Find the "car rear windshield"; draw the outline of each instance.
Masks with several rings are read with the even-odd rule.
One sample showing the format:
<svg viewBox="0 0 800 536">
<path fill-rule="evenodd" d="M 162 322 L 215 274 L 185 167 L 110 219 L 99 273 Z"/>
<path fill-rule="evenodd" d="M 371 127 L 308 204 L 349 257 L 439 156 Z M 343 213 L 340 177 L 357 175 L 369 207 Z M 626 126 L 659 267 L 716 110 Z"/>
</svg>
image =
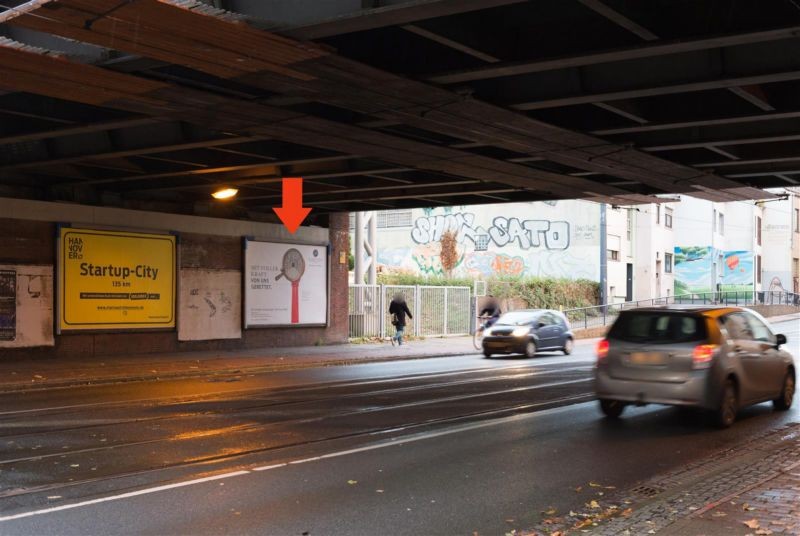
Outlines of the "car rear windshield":
<svg viewBox="0 0 800 536">
<path fill-rule="evenodd" d="M 647 342 L 657 344 L 663 344 L 700 341 L 707 339 L 707 332 L 705 323 L 702 317 L 688 314 L 652 312 L 622 312 L 609 332 L 607 337 L 628 342 Z"/>
</svg>

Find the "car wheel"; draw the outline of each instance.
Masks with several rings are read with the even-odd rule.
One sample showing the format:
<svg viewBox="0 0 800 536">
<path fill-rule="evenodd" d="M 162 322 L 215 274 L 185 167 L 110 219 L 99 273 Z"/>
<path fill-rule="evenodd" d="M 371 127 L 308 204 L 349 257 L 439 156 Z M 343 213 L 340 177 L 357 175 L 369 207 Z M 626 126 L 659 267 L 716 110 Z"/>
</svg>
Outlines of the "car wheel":
<svg viewBox="0 0 800 536">
<path fill-rule="evenodd" d="M 492 357 L 492 353 L 484 349 L 483 354 L 485 358 L 490 358 Z"/>
<path fill-rule="evenodd" d="M 601 410 L 606 417 L 610 419 L 616 419 L 620 417 L 624 410 L 626 405 L 624 402 L 616 400 L 606 399 L 601 399 L 599 401 Z"/>
<path fill-rule="evenodd" d="M 535 357 L 537 350 L 536 344 L 533 340 L 529 340 L 526 345 L 525 348 L 525 352 L 524 352 L 526 357 L 531 358 Z"/>
<path fill-rule="evenodd" d="M 727 380 L 723 388 L 719 407 L 716 412 L 715 417 L 715 421 L 718 427 L 723 428 L 728 428 L 734 423 L 738 411 L 737 394 L 735 385 L 732 380 Z"/>
<path fill-rule="evenodd" d="M 572 352 L 574 348 L 574 342 L 572 338 L 570 337 L 571 338 L 567 338 L 562 349 L 563 353 L 566 355 L 570 355 Z"/>
<path fill-rule="evenodd" d="M 783 384 L 783 388 L 780 397 L 774 400 L 773 403 L 775 409 L 783 411 L 789 410 L 791 408 L 795 391 L 795 378 L 791 372 L 787 372 Z"/>
</svg>

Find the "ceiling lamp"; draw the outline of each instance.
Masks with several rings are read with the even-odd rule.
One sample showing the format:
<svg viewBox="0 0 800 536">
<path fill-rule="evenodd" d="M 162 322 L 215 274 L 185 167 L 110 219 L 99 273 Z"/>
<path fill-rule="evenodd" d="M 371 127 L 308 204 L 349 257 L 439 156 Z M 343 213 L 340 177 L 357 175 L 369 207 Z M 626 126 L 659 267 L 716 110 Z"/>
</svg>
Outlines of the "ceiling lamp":
<svg viewBox="0 0 800 536">
<path fill-rule="evenodd" d="M 213 198 L 220 200 L 230 199 L 237 195 L 239 189 L 227 187 L 223 187 L 211 194 Z"/>
</svg>

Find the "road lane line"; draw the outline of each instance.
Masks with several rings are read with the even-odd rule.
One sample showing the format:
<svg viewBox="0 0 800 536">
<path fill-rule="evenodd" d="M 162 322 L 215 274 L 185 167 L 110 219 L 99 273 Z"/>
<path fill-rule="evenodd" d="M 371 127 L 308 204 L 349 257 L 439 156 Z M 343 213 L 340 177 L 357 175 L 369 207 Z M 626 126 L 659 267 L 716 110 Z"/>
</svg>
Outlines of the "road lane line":
<svg viewBox="0 0 800 536">
<path fill-rule="evenodd" d="M 0 517 L 0 522 L 18 519 L 72 509 L 114 501 L 174 489 L 229 478 L 246 475 L 252 471 L 242 470 L 237 472 L 226 473 L 209 477 L 144 489 L 123 494 L 101 498 L 70 504 L 53 507 L 35 511 Z"/>
</svg>

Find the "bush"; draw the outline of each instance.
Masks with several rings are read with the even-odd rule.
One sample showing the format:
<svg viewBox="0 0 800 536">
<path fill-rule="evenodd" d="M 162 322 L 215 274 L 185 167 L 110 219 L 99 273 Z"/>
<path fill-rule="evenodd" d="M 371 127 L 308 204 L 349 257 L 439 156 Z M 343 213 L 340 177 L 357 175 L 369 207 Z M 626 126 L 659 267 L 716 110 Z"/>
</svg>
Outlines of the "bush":
<svg viewBox="0 0 800 536">
<path fill-rule="evenodd" d="M 503 299 L 518 299 L 524 302 L 528 308 L 562 309 L 568 309 L 593 306 L 599 302 L 599 283 L 588 280 L 577 280 L 533 277 L 523 278 L 506 278 L 492 279 L 488 280 L 488 292 L 498 298 Z"/>
<path fill-rule="evenodd" d="M 567 309 L 593 306 L 599 303 L 599 283 L 588 280 L 576 280 L 552 278 L 529 277 L 525 278 L 505 277 L 487 279 L 487 292 L 500 299 L 513 299 L 523 301 L 527 308 Z M 474 280 L 470 278 L 427 277 L 413 274 L 378 274 L 378 284 L 399 285 L 464 286 L 473 287 Z"/>
</svg>

